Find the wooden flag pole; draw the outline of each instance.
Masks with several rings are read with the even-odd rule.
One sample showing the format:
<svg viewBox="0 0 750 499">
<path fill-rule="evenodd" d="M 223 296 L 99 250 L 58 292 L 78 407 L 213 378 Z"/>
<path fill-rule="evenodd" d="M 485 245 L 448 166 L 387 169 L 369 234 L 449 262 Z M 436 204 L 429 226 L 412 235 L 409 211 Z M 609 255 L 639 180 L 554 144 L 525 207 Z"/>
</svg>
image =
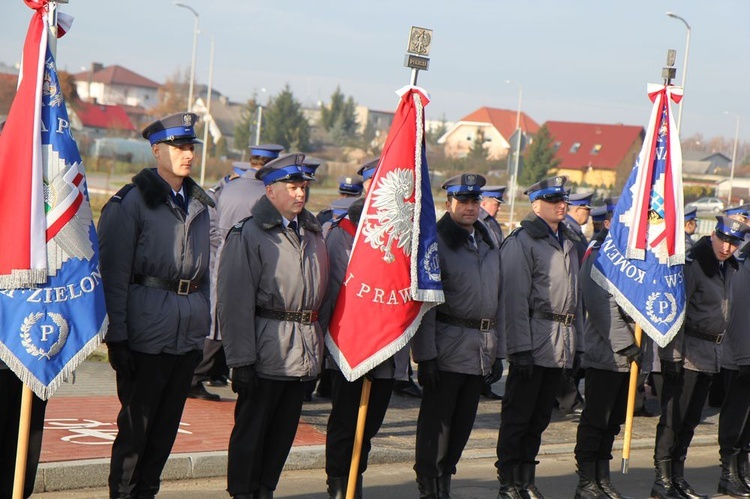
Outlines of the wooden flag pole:
<svg viewBox="0 0 750 499">
<path fill-rule="evenodd" d="M 358 476 L 359 465 L 361 456 L 361 451 L 364 435 L 365 426 L 369 402 L 371 387 L 371 381 L 366 377 L 364 377 L 362 387 L 356 430 L 348 479 L 346 499 L 354 499 L 355 495 Z"/>
<path fill-rule="evenodd" d="M 25 475 L 27 460 L 28 443 L 29 439 L 32 401 L 33 394 L 31 389 L 24 384 L 22 389 L 18 436 L 16 455 L 13 489 L 13 499 L 23 499 L 24 495 Z"/>
<path fill-rule="evenodd" d="M 639 372 L 639 367 L 636 362 L 632 362 L 630 368 L 630 375 L 628 397 L 626 413 L 625 429 L 622 456 L 622 474 L 628 474 L 630 451 L 635 404 L 635 400 L 637 389 L 637 383 Z M 639 347 L 641 346 L 642 330 L 641 326 L 636 323 L 634 335 L 635 344 Z"/>
</svg>

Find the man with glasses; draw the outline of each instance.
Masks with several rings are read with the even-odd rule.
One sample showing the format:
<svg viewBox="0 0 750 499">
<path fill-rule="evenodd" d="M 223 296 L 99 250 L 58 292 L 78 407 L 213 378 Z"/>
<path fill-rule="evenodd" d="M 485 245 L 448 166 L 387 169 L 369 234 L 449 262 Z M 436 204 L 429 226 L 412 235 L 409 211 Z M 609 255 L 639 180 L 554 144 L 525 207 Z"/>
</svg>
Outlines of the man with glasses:
<svg viewBox="0 0 750 499">
<path fill-rule="evenodd" d="M 500 484 L 499 499 L 526 497 L 543 497 L 535 485 L 535 466 L 543 432 L 549 424 L 557 390 L 564 368 L 572 368 L 576 344 L 576 329 L 581 326 L 578 283 L 579 257 L 575 244 L 578 238 L 563 222 L 567 213 L 566 176 L 557 176 L 537 182 L 526 190 L 533 210 L 508 237 L 502 248 L 502 271 L 505 281 L 513 284 L 513 292 L 503 294 L 504 299 L 508 356 L 510 365 L 502 407 L 502 416 L 497 447 L 497 467 Z"/>
</svg>

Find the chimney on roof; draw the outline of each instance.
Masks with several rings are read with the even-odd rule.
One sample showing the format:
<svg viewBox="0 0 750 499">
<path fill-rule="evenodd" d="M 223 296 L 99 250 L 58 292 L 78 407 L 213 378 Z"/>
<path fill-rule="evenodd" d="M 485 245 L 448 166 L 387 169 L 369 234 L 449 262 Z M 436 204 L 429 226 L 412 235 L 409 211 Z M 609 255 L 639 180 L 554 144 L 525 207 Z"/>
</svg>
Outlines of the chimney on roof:
<svg viewBox="0 0 750 499">
<path fill-rule="evenodd" d="M 102 70 L 104 66 L 103 65 L 102 63 L 96 62 L 92 62 L 91 67 L 91 72 L 94 73 L 95 73 Z"/>
</svg>

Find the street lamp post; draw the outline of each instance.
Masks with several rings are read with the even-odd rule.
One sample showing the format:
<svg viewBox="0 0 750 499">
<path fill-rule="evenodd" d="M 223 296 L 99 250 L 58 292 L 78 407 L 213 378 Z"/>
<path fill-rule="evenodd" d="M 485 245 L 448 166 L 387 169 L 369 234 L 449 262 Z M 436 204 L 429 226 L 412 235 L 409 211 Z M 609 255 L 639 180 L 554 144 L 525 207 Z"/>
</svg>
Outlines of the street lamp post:
<svg viewBox="0 0 750 499">
<path fill-rule="evenodd" d="M 254 145 L 258 145 L 260 144 L 263 110 L 263 105 L 258 102 L 257 109 L 257 117 L 255 130 Z M 266 89 L 264 88 L 260 88 L 261 93 L 265 93 Z M 260 101 L 260 98 L 257 99 Z"/>
<path fill-rule="evenodd" d="M 733 149 L 731 166 L 730 171 L 730 175 L 728 185 L 727 206 L 730 206 L 732 202 L 732 187 L 734 174 L 735 170 L 736 156 L 738 144 L 738 140 L 740 123 L 740 116 L 736 113 L 732 113 L 728 111 L 724 111 L 725 115 L 735 115 L 735 132 Z"/>
<path fill-rule="evenodd" d="M 516 133 L 515 150 L 514 165 L 510 180 L 510 190 L 511 194 L 510 199 L 509 226 L 509 230 L 513 229 L 515 201 L 517 194 L 517 190 L 518 184 L 517 179 L 519 167 L 519 162 L 521 146 L 521 124 L 520 120 L 521 116 L 522 92 L 522 87 L 520 83 L 509 80 L 505 80 L 507 84 L 515 83 L 518 87 L 518 101 L 516 117 Z"/>
<path fill-rule="evenodd" d="M 192 109 L 193 101 L 194 83 L 195 75 L 196 57 L 197 43 L 199 31 L 199 14 L 191 6 L 176 1 L 172 3 L 176 6 L 184 8 L 190 11 L 194 16 L 194 30 L 192 54 L 189 88 L 189 92 L 187 110 L 189 113 Z"/>
<path fill-rule="evenodd" d="M 208 144 L 208 135 L 210 123 L 214 121 L 210 113 L 212 93 L 213 67 L 214 57 L 214 35 L 210 33 L 210 48 L 209 71 L 206 106 L 206 110 L 204 120 L 204 130 L 201 165 L 200 182 L 201 187 L 204 183 Z"/>
<path fill-rule="evenodd" d="M 668 11 L 665 15 L 679 20 L 684 24 L 687 29 L 685 51 L 682 76 L 682 81 L 681 85 L 684 91 L 686 84 L 686 80 L 688 63 L 689 49 L 690 45 L 691 27 L 685 19 L 670 11 Z M 681 100 L 679 104 L 679 109 L 678 113 L 677 126 L 678 136 L 681 129 L 681 125 L 683 106 L 683 101 Z"/>
</svg>

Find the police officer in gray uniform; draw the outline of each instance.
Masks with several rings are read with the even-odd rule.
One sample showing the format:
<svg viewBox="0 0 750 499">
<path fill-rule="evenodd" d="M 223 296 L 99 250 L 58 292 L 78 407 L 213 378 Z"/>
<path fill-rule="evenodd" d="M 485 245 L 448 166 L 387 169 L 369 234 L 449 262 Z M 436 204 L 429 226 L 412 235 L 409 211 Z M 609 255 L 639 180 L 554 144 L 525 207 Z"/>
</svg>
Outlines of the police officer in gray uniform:
<svg viewBox="0 0 750 499">
<path fill-rule="evenodd" d="M 238 395 L 235 411 L 235 421 L 228 447 L 228 492 L 236 499 L 267 499 L 272 497 L 296 433 L 303 401 L 303 382 L 315 379 L 319 374 L 322 362 L 323 334 L 318 322 L 318 314 L 328 282 L 328 258 L 320 226 L 314 216 L 304 208 L 309 177 L 301 170 L 304 154 L 289 154 L 270 162 L 257 172 L 257 178 L 264 183 L 266 191 L 252 209 L 252 215 L 234 226 L 227 237 L 219 262 L 217 289 L 218 303 L 217 313 L 222 333 L 227 363 L 232 370 L 232 388 Z"/>
<path fill-rule="evenodd" d="M 500 483 L 499 498 L 542 497 L 534 483 L 536 460 L 543 432 L 549 424 L 558 385 L 564 368 L 572 368 L 576 345 L 576 327 L 581 328 L 578 281 L 579 259 L 575 245 L 577 238 L 563 223 L 566 212 L 566 176 L 543 179 L 526 190 L 533 210 L 506 239 L 502 248 L 502 266 L 505 282 L 513 283 L 512 292 L 504 293 L 507 343 L 510 365 L 502 407 L 502 416 L 497 447 L 497 466 Z"/>
<path fill-rule="evenodd" d="M 579 482 L 575 495 L 577 499 L 618 498 L 626 499 L 612 485 L 610 477 L 610 465 L 612 446 L 622 424 L 625 420 L 629 385 L 629 371 L 633 361 L 639 362 L 643 352 L 635 343 L 634 335 L 635 323 L 618 305 L 613 296 L 592 280 L 591 271 L 601 246 L 608 232 L 606 228 L 599 232 L 589 246 L 579 274 L 579 281 L 588 316 L 585 322 L 584 340 L 585 344 L 582 364 L 586 371 L 586 402 L 578 426 L 575 453 L 579 477 Z"/>
<path fill-rule="evenodd" d="M 194 370 L 198 363 L 210 322 L 209 302 L 210 226 L 208 207 L 214 202 L 190 177 L 195 144 L 200 144 L 194 133 L 195 113 L 177 113 L 148 125 L 141 133 L 151 144 L 158 167 L 141 171 L 104 206 L 98 226 L 101 271 L 110 323 L 105 338 L 108 347 L 110 363 L 116 372 L 118 396 L 122 406 L 117 419 L 118 433 L 112 448 L 109 483 L 111 497 L 154 497 L 159 490 L 161 473 L 173 445 Z"/>
<path fill-rule="evenodd" d="M 212 401 L 220 401 L 219 395 L 206 391 L 203 382 L 218 386 L 226 386 L 226 377 L 228 370 L 222 345 L 221 336 L 215 313 L 216 303 L 216 278 L 220 251 L 228 232 L 234 224 L 250 215 L 252 207 L 264 192 L 262 183 L 254 178 L 257 169 L 279 156 L 284 147 L 276 144 L 262 144 L 251 147 L 250 163 L 234 166 L 233 173 L 222 178 L 220 182 L 208 191 L 216 206 L 210 210 L 211 218 L 211 319 L 211 327 L 204 344 L 203 359 L 195 371 L 188 397 Z"/>
<path fill-rule="evenodd" d="M 483 186 L 482 193 L 482 200 L 480 206 L 480 212 L 479 219 L 488 229 L 494 245 L 499 248 L 505 238 L 501 226 L 497 221 L 497 217 L 501 206 L 504 202 L 503 197 L 506 186 Z"/>
<path fill-rule="evenodd" d="M 704 497 L 695 492 L 684 477 L 684 467 L 688 449 L 705 404 L 712 376 L 719 371 L 721 359 L 721 345 L 729 318 L 728 304 L 730 283 L 738 268 L 738 264 L 733 254 L 750 228 L 740 222 L 719 215 L 713 233 L 698 240 L 687 254 L 684 269 L 686 300 L 685 320 L 680 331 L 666 347 L 659 350 L 663 380 L 661 399 L 662 414 L 657 426 L 654 457 L 656 476 L 650 497 Z M 736 493 L 744 490 L 736 480 L 736 460 L 722 457 L 722 479 L 719 484 L 719 492 L 739 497 Z"/>
<path fill-rule="evenodd" d="M 462 174 L 447 180 L 442 187 L 447 190 L 446 213 L 437 224 L 438 250 L 445 302 L 427 311 L 412 341 L 412 352 L 418 366 L 418 379 L 423 388 L 423 392 L 416 432 L 415 468 L 421 499 L 449 498 L 451 479 L 473 427 L 481 390 L 487 377 L 490 384 L 499 381 L 503 368 L 501 359 L 505 357 L 502 276 L 499 248 L 494 245 L 487 229 L 478 219 L 481 188 L 486 182 L 483 176 L 476 174 Z"/>
<path fill-rule="evenodd" d="M 728 472 L 721 477 L 724 489 L 731 489 L 738 494 L 734 497 L 750 497 L 750 327 L 750 309 L 747 305 L 747 298 L 750 294 L 750 249 L 747 244 L 735 255 L 739 262 L 738 274 L 733 278 L 730 287 L 730 318 L 724 342 L 725 346 L 721 358 L 726 392 L 720 414 L 718 436 L 720 459 L 729 463 Z"/>
<path fill-rule="evenodd" d="M 697 224 L 696 220 L 697 218 L 697 207 L 693 206 L 692 208 L 685 208 L 684 215 L 685 241 L 685 248 L 687 252 L 694 244 L 692 237 L 696 230 Z"/>
</svg>

